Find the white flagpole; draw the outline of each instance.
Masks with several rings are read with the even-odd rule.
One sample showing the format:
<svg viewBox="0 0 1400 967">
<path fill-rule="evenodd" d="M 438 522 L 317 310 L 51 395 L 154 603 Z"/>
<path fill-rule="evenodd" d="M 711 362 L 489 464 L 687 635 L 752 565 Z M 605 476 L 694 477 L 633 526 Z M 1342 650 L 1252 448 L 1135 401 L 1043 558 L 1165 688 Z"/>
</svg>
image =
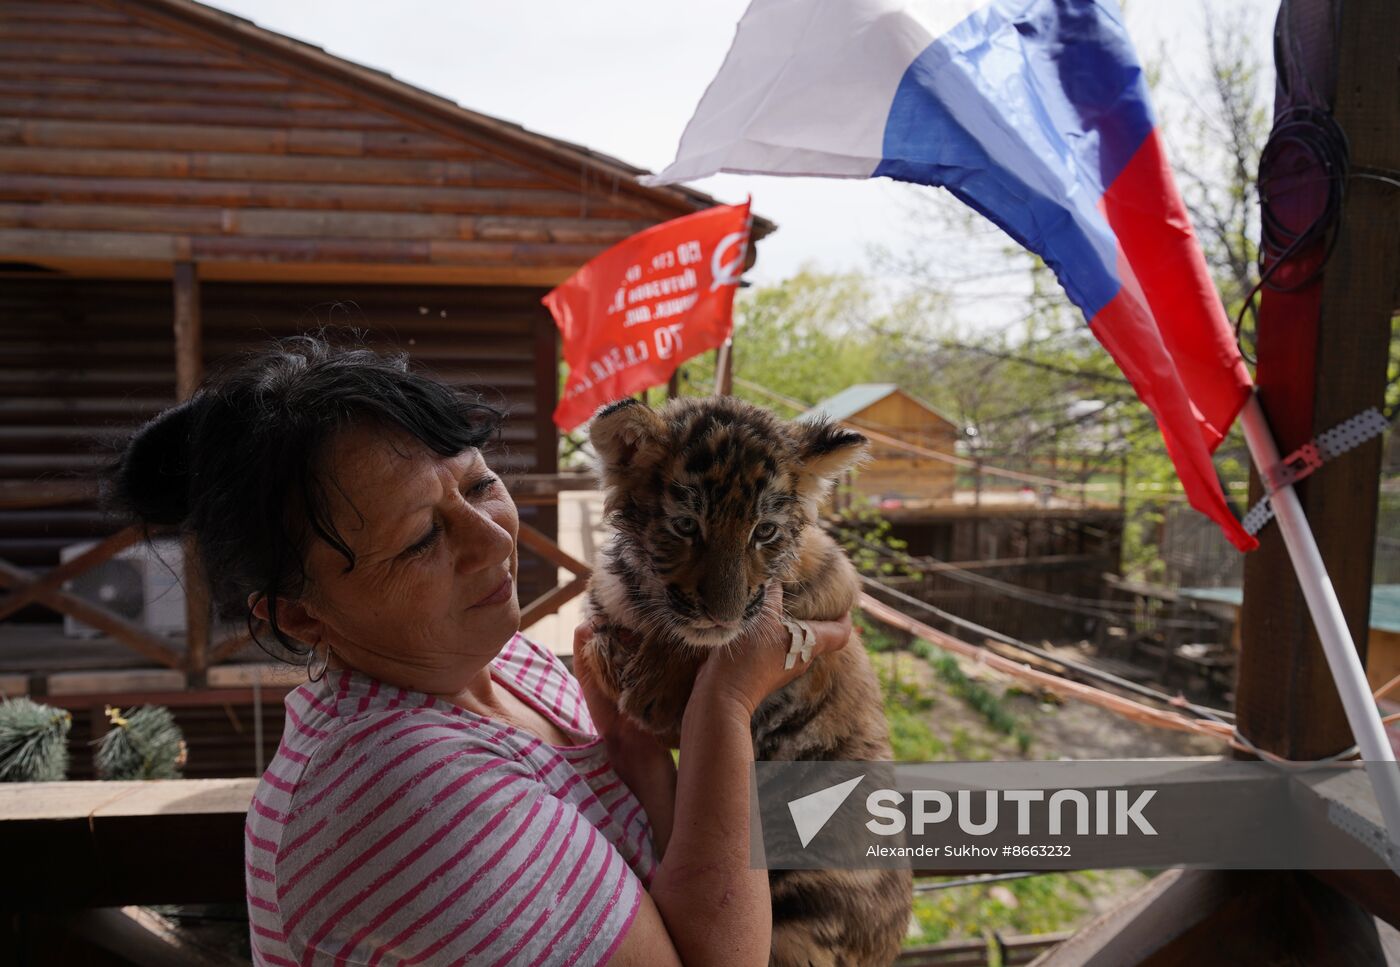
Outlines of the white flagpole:
<svg viewBox="0 0 1400 967">
<path fill-rule="evenodd" d="M 1290 483 L 1269 495 L 1276 519 L 1322 645 L 1348 721 L 1363 759 L 1368 762 L 1392 762 L 1396 761 L 1337 596 L 1296 492 Z M 1250 453 L 1262 477 L 1279 464 L 1280 456 L 1266 417 L 1255 393 L 1251 393 L 1241 416 Z M 1400 772 L 1394 769 L 1368 770 L 1393 850 L 1400 849 Z"/>
</svg>

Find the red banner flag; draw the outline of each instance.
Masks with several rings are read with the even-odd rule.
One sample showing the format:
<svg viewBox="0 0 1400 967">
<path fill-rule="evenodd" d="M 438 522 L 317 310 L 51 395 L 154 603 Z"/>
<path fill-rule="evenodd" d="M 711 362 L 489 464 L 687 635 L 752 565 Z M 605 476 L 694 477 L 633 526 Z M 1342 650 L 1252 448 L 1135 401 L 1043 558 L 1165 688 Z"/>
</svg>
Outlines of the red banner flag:
<svg viewBox="0 0 1400 967">
<path fill-rule="evenodd" d="M 563 356 L 570 369 L 563 396 L 552 418 L 565 433 L 588 421 L 600 405 L 666 381 L 682 361 L 723 344 L 732 330 L 732 301 L 745 264 L 750 228 L 749 202 L 740 205 L 715 207 L 657 225 L 620 242 L 583 266 L 578 272 L 543 298 L 563 336 Z"/>
</svg>

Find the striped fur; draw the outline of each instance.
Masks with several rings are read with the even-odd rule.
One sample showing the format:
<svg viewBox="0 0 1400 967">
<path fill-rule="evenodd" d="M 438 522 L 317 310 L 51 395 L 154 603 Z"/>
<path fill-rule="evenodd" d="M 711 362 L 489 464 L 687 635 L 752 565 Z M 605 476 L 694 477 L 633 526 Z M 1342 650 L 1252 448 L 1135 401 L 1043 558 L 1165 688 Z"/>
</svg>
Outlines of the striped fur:
<svg viewBox="0 0 1400 967">
<path fill-rule="evenodd" d="M 864 456 L 867 441 L 858 433 L 827 423 L 790 423 L 734 398 L 674 399 L 657 412 L 630 398 L 600 409 L 591 427 L 612 532 L 589 588 L 589 610 L 598 629 L 583 656 L 623 712 L 651 731 L 678 745 L 681 717 L 699 665 L 710 648 L 725 646 L 759 618 L 769 582 L 782 581 L 784 610 L 797 619 L 835 619 L 855 606 L 859 585 L 853 564 L 816 524 L 818 508 L 834 477 Z M 883 965 L 896 957 L 911 913 L 912 881 L 908 871 L 773 871 L 773 965 Z M 755 755 L 760 760 L 891 760 L 892 756 L 879 688 L 864 648 L 854 642 L 838 652 L 818 657 L 810 671 L 760 704 L 752 720 Z"/>
</svg>

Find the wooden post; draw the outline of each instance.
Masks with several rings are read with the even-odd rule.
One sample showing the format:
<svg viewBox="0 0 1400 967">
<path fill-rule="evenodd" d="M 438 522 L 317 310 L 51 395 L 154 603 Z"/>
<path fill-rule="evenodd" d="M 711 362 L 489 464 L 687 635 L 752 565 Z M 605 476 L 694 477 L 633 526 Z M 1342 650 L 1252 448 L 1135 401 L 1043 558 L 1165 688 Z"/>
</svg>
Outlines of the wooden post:
<svg viewBox="0 0 1400 967">
<path fill-rule="evenodd" d="M 559 433 L 551 418 L 558 402 L 560 359 L 560 341 L 559 330 L 549 312 L 541 305 L 534 316 L 535 412 L 535 448 L 533 474 L 557 474 L 559 465 Z M 534 527 L 552 541 L 557 539 L 559 518 L 558 499 L 557 494 L 553 499 L 522 511 L 522 524 Z M 559 574 L 553 571 L 555 578 L 545 581 L 543 589 L 530 580 L 523 594 L 533 595 L 547 588 L 554 587 Z M 522 603 L 528 599 L 522 595 Z"/>
<path fill-rule="evenodd" d="M 1283 455 L 1335 425 L 1384 399 L 1396 277 L 1400 277 L 1400 194 L 1387 184 L 1353 177 L 1348 183 L 1335 246 L 1322 276 L 1296 293 L 1266 292 L 1259 325 L 1257 379 L 1260 397 Z M 1261 547 L 1245 559 L 1245 585 L 1236 708 L 1239 730 L 1264 749 L 1292 759 L 1309 760 L 1336 754 L 1354 742 L 1277 526 L 1271 525 L 1260 533 Z M 1384 39 L 1400 35 L 1400 7 L 1387 0 L 1345 0 L 1331 57 L 1326 43 L 1305 43 L 1303 48 L 1318 55 L 1306 65 L 1309 78 L 1327 79 L 1334 56 L 1337 82 L 1334 115 L 1350 140 L 1352 167 L 1400 168 L 1400 87 L 1396 83 L 1393 42 Z M 1365 659 L 1382 445 L 1377 439 L 1330 462 L 1296 487 L 1359 651 Z M 1282 8 L 1310 32 L 1331 33 L 1334 7 L 1324 0 L 1302 0 Z M 1281 191 L 1274 213 L 1294 225 L 1312 219 L 1319 199 L 1305 191 Z M 1251 504 L 1263 494 L 1257 474 L 1251 477 Z"/>
<path fill-rule="evenodd" d="M 672 373 L 667 384 L 667 400 L 676 399 L 680 394 L 680 367 L 678 366 Z"/>
<path fill-rule="evenodd" d="M 201 309 L 197 268 L 194 262 L 179 262 L 174 265 L 173 286 L 174 315 L 173 324 L 175 355 L 177 400 L 186 400 L 195 392 L 203 376 Z M 210 634 L 210 599 L 208 587 L 198 563 L 197 543 L 192 535 L 183 539 L 187 634 L 186 673 L 190 687 L 201 687 L 204 683 Z"/>
<path fill-rule="evenodd" d="M 199 283 L 196 264 L 192 262 L 175 263 L 173 283 L 174 305 L 174 331 L 176 366 L 176 398 L 181 401 L 190 398 L 202 378 L 202 334 Z"/>
<path fill-rule="evenodd" d="M 729 339 L 717 350 L 715 372 L 715 395 L 720 396 L 732 395 L 733 367 L 733 340 Z"/>
<path fill-rule="evenodd" d="M 1122 513 L 1126 515 L 1127 499 L 1128 463 L 1128 456 L 1126 450 L 1120 457 L 1119 475 L 1120 489 L 1119 508 Z"/>
<path fill-rule="evenodd" d="M 1260 312 L 1256 382 L 1280 452 L 1285 456 L 1317 434 L 1383 400 L 1396 281 L 1400 274 L 1400 194 L 1386 183 L 1354 177 L 1348 180 L 1334 248 L 1321 278 L 1291 292 L 1267 291 Z M 1231 942 L 1253 961 L 1319 964 L 1385 964 L 1371 918 L 1393 905 L 1397 879 L 1387 872 L 1336 893 L 1336 873 L 1262 872 L 1228 874 L 1230 879 L 1253 878 L 1247 890 L 1237 885 L 1212 897 L 1198 924 L 1182 934 L 1179 910 L 1151 901 L 1114 926 L 1109 939 L 1131 938 L 1133 963 L 1241 962 Z M 1264 750 L 1295 760 L 1320 759 L 1346 750 L 1354 740 L 1276 523 L 1260 531 L 1261 548 L 1246 557 L 1236 709 L 1238 731 Z M 1400 84 L 1396 84 L 1395 36 L 1400 36 L 1400 7 L 1391 0 L 1290 0 L 1278 14 L 1291 19 L 1282 50 L 1301 52 L 1303 78 L 1294 77 L 1294 91 L 1312 90 L 1328 101 L 1350 143 L 1352 170 L 1400 168 Z M 1325 464 L 1296 488 L 1359 652 L 1366 648 L 1382 442 L 1375 440 Z M 1303 171 L 1286 155 L 1276 167 L 1288 184 L 1266 185 L 1272 215 L 1297 232 L 1320 211 L 1320 195 L 1338 174 L 1318 166 Z M 1117 962 L 1066 949 L 1045 962 L 1058 965 Z M 1325 241 L 1314 252 L 1301 252 L 1284 283 L 1298 284 L 1297 270 L 1323 257 Z M 1263 495 L 1257 473 L 1251 477 L 1251 503 Z"/>
</svg>

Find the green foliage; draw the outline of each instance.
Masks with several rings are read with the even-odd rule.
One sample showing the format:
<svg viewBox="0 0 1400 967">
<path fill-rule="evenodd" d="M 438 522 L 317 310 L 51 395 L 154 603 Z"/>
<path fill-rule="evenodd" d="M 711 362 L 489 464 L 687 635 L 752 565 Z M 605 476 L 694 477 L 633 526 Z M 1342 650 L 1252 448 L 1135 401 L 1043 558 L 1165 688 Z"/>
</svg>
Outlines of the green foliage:
<svg viewBox="0 0 1400 967">
<path fill-rule="evenodd" d="M 915 895 L 914 914 L 920 933 L 906 941 L 906 945 L 920 945 L 973 937 L 995 930 L 1007 934 L 1029 934 L 1053 932 L 1074 928 L 1092 913 L 1091 901 L 1096 895 L 1116 889 L 1118 880 L 1125 879 L 1120 873 L 1108 874 L 1097 871 L 1084 871 L 1066 874 L 1054 873 L 1022 879 L 957 887 Z"/>
<path fill-rule="evenodd" d="M 885 709 L 895 761 L 918 762 L 938 761 L 948 757 L 948 748 L 930 729 L 922 711 L 910 699 L 910 686 L 886 693 Z"/>
<path fill-rule="evenodd" d="M 885 716 L 889 726 L 894 757 L 896 761 L 936 761 L 947 757 L 947 747 L 931 730 L 927 717 L 935 705 L 935 699 L 921 692 L 915 683 L 896 681 L 891 675 L 886 661 L 873 661 L 882 686 Z M 877 632 L 868 637 L 863 635 L 868 649 L 878 654 L 884 653 L 898 655 L 896 642 Z M 871 637 L 881 645 L 878 649 L 872 648 Z"/>
<path fill-rule="evenodd" d="M 867 500 L 857 498 L 848 505 L 842 507 L 827 517 L 830 532 L 860 572 L 878 576 L 905 576 L 917 578 L 922 576 L 922 572 L 911 564 L 906 554 L 909 543 L 893 536 L 891 523 Z"/>
<path fill-rule="evenodd" d="M 71 715 L 68 711 L 36 703 L 26 698 L 0 700 L 0 782 L 50 782 L 65 780 L 68 764 L 67 736 L 71 725 Z"/>
<path fill-rule="evenodd" d="M 861 273 L 828 273 L 808 268 L 777 284 L 742 291 L 734 304 L 734 394 L 792 417 L 811 404 L 857 383 L 884 380 L 889 376 L 885 363 L 894 343 L 913 349 L 915 336 L 928 330 L 928 317 L 934 312 L 928 298 L 908 299 L 889 305 Z M 712 392 L 715 353 L 691 359 L 682 367 L 683 385 L 694 392 Z M 791 406 L 744 385 L 748 381 L 795 401 Z M 876 329 L 893 329 L 897 335 L 882 340 L 874 337 Z"/>
<path fill-rule="evenodd" d="M 929 664 L 954 693 L 982 716 L 993 729 L 1000 733 L 1014 738 L 1022 755 L 1029 750 L 1032 738 L 1015 717 L 1005 707 L 1001 699 L 983 684 L 967 677 L 954 657 L 941 649 L 921 640 L 914 640 L 909 649 Z"/>
<path fill-rule="evenodd" d="M 852 612 L 853 624 L 868 651 L 876 654 L 904 648 L 904 642 L 885 626 L 874 622 L 861 610 L 857 609 Z"/>
<path fill-rule="evenodd" d="M 95 760 L 97 776 L 104 780 L 180 779 L 180 768 L 186 761 L 186 744 L 170 710 L 159 706 L 142 706 L 125 712 L 108 706 L 107 713 L 114 727 L 97 741 Z"/>
</svg>

